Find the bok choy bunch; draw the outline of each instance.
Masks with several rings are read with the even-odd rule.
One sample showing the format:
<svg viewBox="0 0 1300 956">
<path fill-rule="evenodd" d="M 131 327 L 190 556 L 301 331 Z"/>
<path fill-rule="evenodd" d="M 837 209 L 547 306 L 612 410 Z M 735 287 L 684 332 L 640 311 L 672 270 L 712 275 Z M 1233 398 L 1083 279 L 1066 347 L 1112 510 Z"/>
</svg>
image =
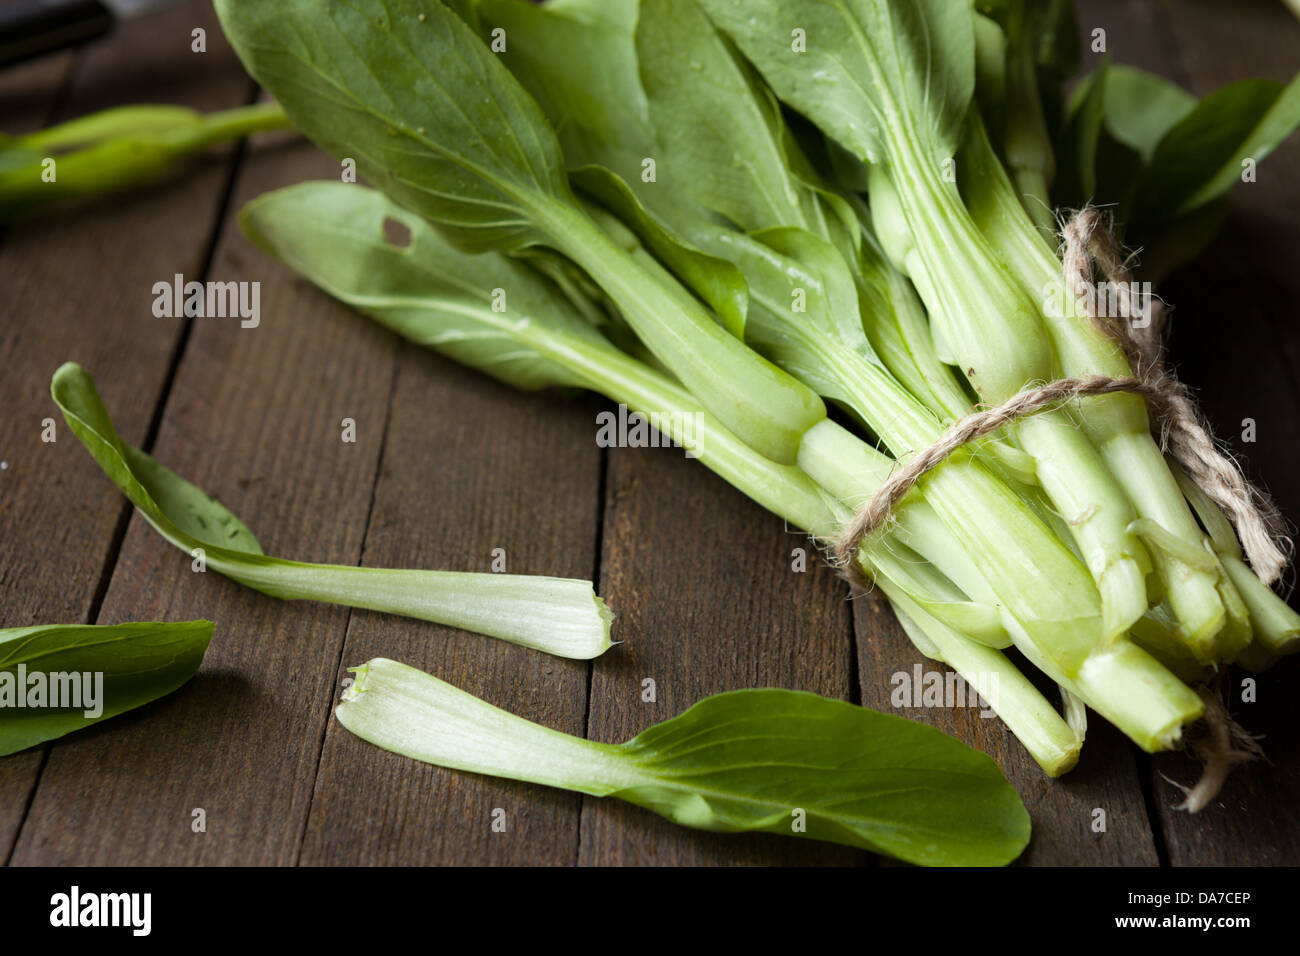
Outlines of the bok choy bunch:
<svg viewBox="0 0 1300 956">
<path fill-rule="evenodd" d="M 242 218 L 254 241 L 323 288 L 398 332 L 521 388 L 583 386 L 666 422 L 688 413 L 704 423 L 693 445 L 702 462 L 768 508 L 826 541 L 904 463 L 980 402 L 999 403 L 1038 383 L 1072 375 L 1130 376 L 1123 351 L 1074 304 L 1048 309 L 1044 290 L 1061 276 L 1046 208 L 1055 164 L 1048 118 L 1057 115 L 1060 75 L 1041 59 L 1073 24 L 1018 0 L 972 5 L 946 0 L 555 0 L 538 8 L 521 0 L 289 2 L 217 1 L 222 24 L 241 59 L 304 134 L 357 166 L 377 186 L 306 184 L 256 199 Z M 1074 765 L 1089 706 L 1150 752 L 1173 747 L 1204 706 L 1191 684 L 1232 660 L 1259 667 L 1300 644 L 1300 618 L 1247 568 L 1227 519 L 1163 457 L 1141 398 L 1118 394 L 1049 409 L 957 451 L 904 498 L 889 527 L 863 541 L 856 561 L 890 599 L 920 650 L 964 672 L 1004 674 L 994 706 L 1049 774 Z M 1063 718 L 1002 653 L 1010 647 L 1061 688 Z M 1300 120 L 1294 96 L 1277 94 L 1263 136 L 1276 142 Z M 413 242 L 398 248 L 383 237 L 388 218 L 407 225 Z"/>
</svg>

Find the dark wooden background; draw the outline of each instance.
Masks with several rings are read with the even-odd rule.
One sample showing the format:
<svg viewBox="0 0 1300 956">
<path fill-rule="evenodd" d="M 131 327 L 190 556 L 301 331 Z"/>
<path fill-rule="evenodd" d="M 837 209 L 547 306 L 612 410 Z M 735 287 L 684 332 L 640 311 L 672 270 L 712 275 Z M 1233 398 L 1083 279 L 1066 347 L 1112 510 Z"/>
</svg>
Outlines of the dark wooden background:
<svg viewBox="0 0 1300 956">
<path fill-rule="evenodd" d="M 10 864 L 874 864 L 865 854 L 770 836 L 724 836 L 679 829 L 643 810 L 558 791 L 436 769 L 379 750 L 346 733 L 330 716 L 345 669 L 378 654 L 406 661 L 519 714 L 567 732 L 616 742 L 716 691 L 764 685 L 806 689 L 888 710 L 891 675 L 920 661 L 885 606 L 869 595 L 855 600 L 823 566 L 792 574 L 789 553 L 805 541 L 678 451 L 595 447 L 596 400 L 519 394 L 378 331 L 262 256 L 241 237 L 233 217 L 244 202 L 270 188 L 337 173 L 337 163 L 292 137 L 270 135 L 218 153 L 175 182 L 7 231 L 0 244 L 0 626 L 210 617 L 219 627 L 199 677 L 172 697 L 74 736 L 0 760 L 0 859 Z M 447 628 L 328 605 L 276 602 L 212 574 L 199 576 L 132 511 L 70 434 L 41 443 L 51 372 L 66 359 L 90 369 L 124 435 L 233 508 L 274 555 L 347 564 L 487 570 L 493 548 L 505 548 L 509 571 L 593 578 L 617 615 L 618 646 L 593 664 L 561 660 Z M 1027 864 L 1300 864 L 1300 667 L 1293 658 L 1260 677 L 1258 703 L 1238 705 L 1241 723 L 1262 735 L 1270 760 L 1235 774 L 1216 803 L 1195 818 L 1171 809 L 1196 767 L 1180 755 L 1147 758 L 1094 717 L 1081 765 L 1062 781 L 1047 780 L 1000 723 L 953 710 L 906 710 L 992 753 L 1018 788 L 1035 821 Z M 1205 257 L 1160 290 L 1176 305 L 1174 358 L 1224 436 L 1294 520 L 1300 513 L 1300 335 L 1293 310 L 1300 299 L 1300 140 L 1294 139 L 1260 166 L 1258 182 L 1238 188 L 1232 220 Z M 0 129 L 16 133 L 120 103 L 163 100 L 208 110 L 250 102 L 257 93 L 224 41 L 208 4 L 190 3 L 83 48 L 0 72 Z M 1288 79 L 1300 63 L 1300 26 L 1278 1 L 1096 0 L 1080 5 L 1083 31 L 1105 27 L 1113 58 L 1167 75 L 1198 94 L 1247 75 Z M 152 284 L 172 277 L 261 281 L 262 326 L 244 331 L 235 320 L 162 320 L 151 315 Z M 343 417 L 356 419 L 357 444 L 339 441 Z M 194 27 L 207 29 L 207 53 L 189 51 Z M 1258 421 L 1258 441 L 1239 442 L 1245 417 Z M 643 678 L 656 680 L 658 702 L 641 702 Z M 191 832 L 193 809 L 206 810 L 207 832 Z M 491 831 L 493 809 L 506 810 L 507 832 Z M 1091 829 L 1097 807 L 1108 815 L 1104 834 Z"/>
</svg>

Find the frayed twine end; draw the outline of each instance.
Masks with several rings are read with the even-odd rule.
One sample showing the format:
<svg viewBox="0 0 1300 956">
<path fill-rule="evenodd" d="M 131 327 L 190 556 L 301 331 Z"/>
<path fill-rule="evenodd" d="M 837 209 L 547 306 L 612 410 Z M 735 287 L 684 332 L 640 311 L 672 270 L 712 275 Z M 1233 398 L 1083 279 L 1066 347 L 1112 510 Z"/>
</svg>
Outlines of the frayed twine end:
<svg viewBox="0 0 1300 956">
<path fill-rule="evenodd" d="M 1219 793 L 1233 769 L 1238 765 L 1263 758 L 1264 754 L 1258 740 L 1230 717 L 1218 689 L 1206 688 L 1200 692 L 1205 704 L 1204 733 L 1190 744 L 1191 748 L 1204 764 L 1201 776 L 1192 787 L 1187 787 L 1161 773 L 1166 781 L 1184 793 L 1185 799 L 1173 808 L 1194 814 L 1205 808 Z"/>
</svg>

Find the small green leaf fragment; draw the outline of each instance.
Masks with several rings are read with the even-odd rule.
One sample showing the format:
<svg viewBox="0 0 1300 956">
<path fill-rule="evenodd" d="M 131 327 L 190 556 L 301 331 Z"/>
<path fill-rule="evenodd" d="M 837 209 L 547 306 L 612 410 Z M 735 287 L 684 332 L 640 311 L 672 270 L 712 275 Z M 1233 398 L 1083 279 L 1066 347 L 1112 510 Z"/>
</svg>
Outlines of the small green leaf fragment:
<svg viewBox="0 0 1300 956">
<path fill-rule="evenodd" d="M 113 625 L 48 625 L 0 630 L 0 757 L 90 726 L 169 694 L 188 681 L 197 671 L 211 639 L 214 624 L 208 620 L 173 623 L 142 622 Z"/>
</svg>

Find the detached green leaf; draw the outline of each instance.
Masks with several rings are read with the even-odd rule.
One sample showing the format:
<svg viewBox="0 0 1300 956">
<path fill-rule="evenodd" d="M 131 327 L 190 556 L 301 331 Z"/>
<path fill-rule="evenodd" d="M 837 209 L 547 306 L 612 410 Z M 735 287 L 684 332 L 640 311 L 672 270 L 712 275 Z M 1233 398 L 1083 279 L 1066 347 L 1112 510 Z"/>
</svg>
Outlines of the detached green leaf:
<svg viewBox="0 0 1300 956">
<path fill-rule="evenodd" d="M 222 505 L 144 453 L 120 440 L 89 375 L 78 366 L 69 362 L 56 371 L 50 389 L 67 423 L 112 481 L 165 539 L 186 553 L 202 558 L 208 568 L 276 598 L 316 600 L 393 613 L 459 627 L 565 657 L 588 658 L 602 654 L 609 646 L 610 613 L 587 581 L 537 576 L 379 569 L 303 563 L 265 556 L 250 531 Z"/>
<path fill-rule="evenodd" d="M 0 756 L 11 754 L 47 740 L 54 739 L 141 706 L 176 690 L 195 674 L 208 647 L 214 626 L 209 620 L 172 623 L 130 623 L 107 626 L 79 625 L 50 625 L 0 630 Z"/>
<path fill-rule="evenodd" d="M 722 832 L 760 831 L 845 844 L 928 866 L 1005 865 L 1021 853 L 1030 836 L 1030 819 L 1016 793 L 991 759 L 930 727 L 805 692 L 774 689 L 744 690 L 715 695 L 620 745 L 602 744 L 563 734 L 514 716 L 407 665 L 379 658 L 364 664 L 335 713 L 342 725 L 372 744 L 431 764 L 543 784 L 638 804 L 681 825 Z"/>
<path fill-rule="evenodd" d="M 287 127 L 289 121 L 276 103 L 263 103 L 207 114 L 176 106 L 139 105 L 108 109 L 16 138 L 0 137 L 0 222 L 21 218 L 54 206 L 156 180 L 179 168 L 184 160 L 217 143 L 238 139 L 258 131 Z"/>
</svg>

